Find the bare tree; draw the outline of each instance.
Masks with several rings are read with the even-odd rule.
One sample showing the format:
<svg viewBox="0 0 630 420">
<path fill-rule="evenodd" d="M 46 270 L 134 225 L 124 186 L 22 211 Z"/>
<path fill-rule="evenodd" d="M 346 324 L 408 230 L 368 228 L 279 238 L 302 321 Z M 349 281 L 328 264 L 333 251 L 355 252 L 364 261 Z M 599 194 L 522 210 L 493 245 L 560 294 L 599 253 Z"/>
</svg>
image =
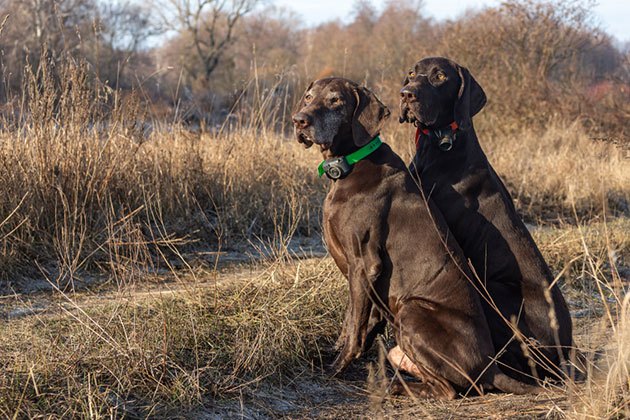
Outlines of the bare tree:
<svg viewBox="0 0 630 420">
<path fill-rule="evenodd" d="M 57 56 L 64 52 L 69 52 L 76 48 L 79 42 L 78 37 L 74 35 L 90 27 L 90 19 L 96 8 L 96 0 L 2 0 L 0 4 L 0 11 L 4 14 L 9 14 L 6 37 L 17 40 L 24 51 L 33 51 L 37 56 L 41 47 L 46 45 L 47 49 Z"/>
<path fill-rule="evenodd" d="M 152 8 L 147 5 L 142 5 L 135 1 L 119 1 L 114 3 L 102 2 L 99 6 L 99 13 L 100 34 L 104 42 L 113 49 L 121 51 L 134 52 L 150 37 L 160 34 L 158 23 L 154 21 L 154 17 L 152 13 Z"/>
<path fill-rule="evenodd" d="M 148 39 L 161 33 L 151 7 L 141 4 L 137 1 L 119 1 L 115 2 L 100 2 L 95 25 L 98 35 L 91 44 L 84 42 L 84 53 L 94 65 L 98 76 L 111 83 L 115 82 L 117 86 L 127 87 L 133 77 L 126 78 L 124 74 L 128 66 L 134 71 L 133 61 L 137 60 L 142 54 L 142 46 L 146 44 Z"/>
<path fill-rule="evenodd" d="M 90 36 L 91 28 L 91 18 L 96 7 L 96 0 L 0 0 L 0 14 L 3 18 L 7 16 L 0 41 L 0 72 L 3 77 L 3 82 L 0 86 L 0 99 L 7 100 L 10 92 L 20 92 L 26 67 L 37 68 L 42 57 L 54 64 L 60 63 L 65 57 L 79 55 L 81 40 Z"/>
<path fill-rule="evenodd" d="M 235 28 L 240 19 L 251 11 L 262 0 L 155 0 L 158 10 L 162 10 L 162 20 L 166 28 L 177 32 L 187 37 L 193 53 L 198 59 L 201 64 L 201 72 L 205 82 L 209 81 L 210 77 L 217 67 L 223 55 L 234 39 Z M 198 70 L 191 66 L 189 58 L 185 58 L 182 63 L 186 71 L 194 77 Z"/>
</svg>

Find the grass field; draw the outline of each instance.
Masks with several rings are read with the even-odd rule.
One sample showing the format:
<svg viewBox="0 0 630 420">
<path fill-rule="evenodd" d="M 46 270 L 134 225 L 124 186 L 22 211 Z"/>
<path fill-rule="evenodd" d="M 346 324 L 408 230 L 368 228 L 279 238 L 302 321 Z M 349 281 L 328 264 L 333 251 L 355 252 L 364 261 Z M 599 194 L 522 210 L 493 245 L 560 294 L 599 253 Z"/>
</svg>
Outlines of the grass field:
<svg viewBox="0 0 630 420">
<path fill-rule="evenodd" d="M 3 417 L 42 415 L 106 417 L 111 415 L 148 416 L 219 413 L 249 417 L 289 415 L 294 417 L 368 415 L 376 411 L 386 417 L 429 415 L 435 418 L 454 416 L 510 418 L 549 415 L 573 418 L 620 418 L 628 414 L 629 301 L 618 291 L 609 257 L 611 248 L 622 252 L 618 257 L 627 259 L 628 239 L 629 222 L 621 219 L 607 224 L 593 223 L 586 227 L 555 227 L 536 232 L 537 241 L 556 272 L 566 273 L 563 288 L 573 309 L 577 344 L 590 356 L 592 372 L 587 383 L 548 386 L 547 393 L 534 397 L 495 395 L 444 403 L 385 398 L 382 358 L 375 349 L 365 361 L 355 363 L 346 376 L 331 380 L 321 369 L 333 357 L 331 347 L 338 333 L 346 297 L 346 284 L 330 258 L 269 259 L 253 263 L 220 263 L 217 268 L 204 264 L 155 277 L 152 281 L 116 290 L 105 285 L 72 294 L 57 292 L 5 296 L 1 302 L 5 320 L 0 325 L 2 376 L 0 384 L 0 412 Z"/>
<path fill-rule="evenodd" d="M 382 354 L 377 347 L 342 378 L 329 379 L 321 367 L 334 356 L 331 347 L 338 334 L 346 302 L 346 283 L 328 256 L 324 255 L 320 235 L 320 210 L 328 181 L 315 177 L 320 156 L 275 130 L 247 126 L 198 134 L 168 124 L 146 129 L 141 102 L 92 87 L 76 69 L 58 94 L 43 87 L 32 90 L 25 122 L 6 121 L 0 130 L 0 395 L 0 416 L 10 418 L 33 417 L 187 416 L 300 417 L 484 417 L 622 418 L 630 416 L 630 299 L 627 291 L 630 272 L 630 174 L 626 149 L 594 140 L 576 123 L 558 122 L 541 130 L 512 128 L 498 133 L 489 120 L 479 117 L 479 135 L 493 165 L 505 181 L 569 301 L 576 326 L 576 341 L 589 357 L 591 373 L 585 383 L 549 384 L 545 394 L 529 398 L 498 394 L 443 403 L 387 398 Z M 392 123 L 384 129 L 383 138 L 408 161 L 411 151 L 411 129 Z"/>
</svg>

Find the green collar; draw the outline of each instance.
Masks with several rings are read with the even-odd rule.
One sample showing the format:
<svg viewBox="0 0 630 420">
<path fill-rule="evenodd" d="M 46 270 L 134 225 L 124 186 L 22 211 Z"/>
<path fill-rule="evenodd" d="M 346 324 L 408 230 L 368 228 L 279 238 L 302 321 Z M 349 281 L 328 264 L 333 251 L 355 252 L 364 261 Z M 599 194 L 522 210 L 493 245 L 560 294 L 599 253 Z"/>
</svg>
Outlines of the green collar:
<svg viewBox="0 0 630 420">
<path fill-rule="evenodd" d="M 356 151 L 344 157 L 345 161 L 350 165 L 353 165 L 360 161 L 372 153 L 379 148 L 382 142 L 379 136 L 377 136 L 367 144 Z M 325 161 L 322 161 L 318 167 L 319 178 L 325 173 L 324 166 Z"/>
</svg>

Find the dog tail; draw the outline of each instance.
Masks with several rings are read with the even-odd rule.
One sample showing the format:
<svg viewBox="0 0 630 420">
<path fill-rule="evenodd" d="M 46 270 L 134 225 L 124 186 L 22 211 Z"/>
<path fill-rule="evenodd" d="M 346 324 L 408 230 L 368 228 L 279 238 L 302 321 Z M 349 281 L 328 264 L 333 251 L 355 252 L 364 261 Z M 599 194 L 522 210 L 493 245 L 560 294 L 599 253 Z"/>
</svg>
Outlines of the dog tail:
<svg viewBox="0 0 630 420">
<path fill-rule="evenodd" d="M 508 393 L 519 394 L 537 394 L 543 391 L 543 388 L 535 385 L 530 385 L 512 378 L 508 376 L 502 372 L 498 371 L 495 375 L 492 381 L 492 386 L 493 386 L 501 391 Z"/>
</svg>

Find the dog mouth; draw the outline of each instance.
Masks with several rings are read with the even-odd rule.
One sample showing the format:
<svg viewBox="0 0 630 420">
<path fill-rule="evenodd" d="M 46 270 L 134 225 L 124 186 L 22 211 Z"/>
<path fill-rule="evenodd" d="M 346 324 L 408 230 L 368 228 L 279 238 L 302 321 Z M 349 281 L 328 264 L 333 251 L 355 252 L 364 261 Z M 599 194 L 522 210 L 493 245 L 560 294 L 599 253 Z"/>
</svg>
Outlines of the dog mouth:
<svg viewBox="0 0 630 420">
<path fill-rule="evenodd" d="M 332 142 L 326 141 L 321 141 L 316 138 L 312 135 L 301 130 L 297 130 L 297 134 L 298 142 L 304 144 L 304 147 L 308 149 L 314 144 L 319 145 L 322 152 L 328 150 L 332 146 Z"/>
<path fill-rule="evenodd" d="M 297 134 L 298 142 L 303 144 L 306 149 L 310 148 L 313 145 L 314 141 L 310 139 L 310 138 L 307 134 L 302 131 L 297 131 Z"/>
<path fill-rule="evenodd" d="M 417 127 L 428 127 L 435 123 L 437 117 L 429 118 L 420 112 L 420 105 L 416 103 L 414 107 L 407 103 L 401 103 L 399 121 L 401 123 L 410 123 Z"/>
<path fill-rule="evenodd" d="M 399 119 L 399 121 L 401 124 L 406 122 L 414 124 L 417 120 L 416 116 L 415 115 L 407 104 L 402 104 Z"/>
</svg>

